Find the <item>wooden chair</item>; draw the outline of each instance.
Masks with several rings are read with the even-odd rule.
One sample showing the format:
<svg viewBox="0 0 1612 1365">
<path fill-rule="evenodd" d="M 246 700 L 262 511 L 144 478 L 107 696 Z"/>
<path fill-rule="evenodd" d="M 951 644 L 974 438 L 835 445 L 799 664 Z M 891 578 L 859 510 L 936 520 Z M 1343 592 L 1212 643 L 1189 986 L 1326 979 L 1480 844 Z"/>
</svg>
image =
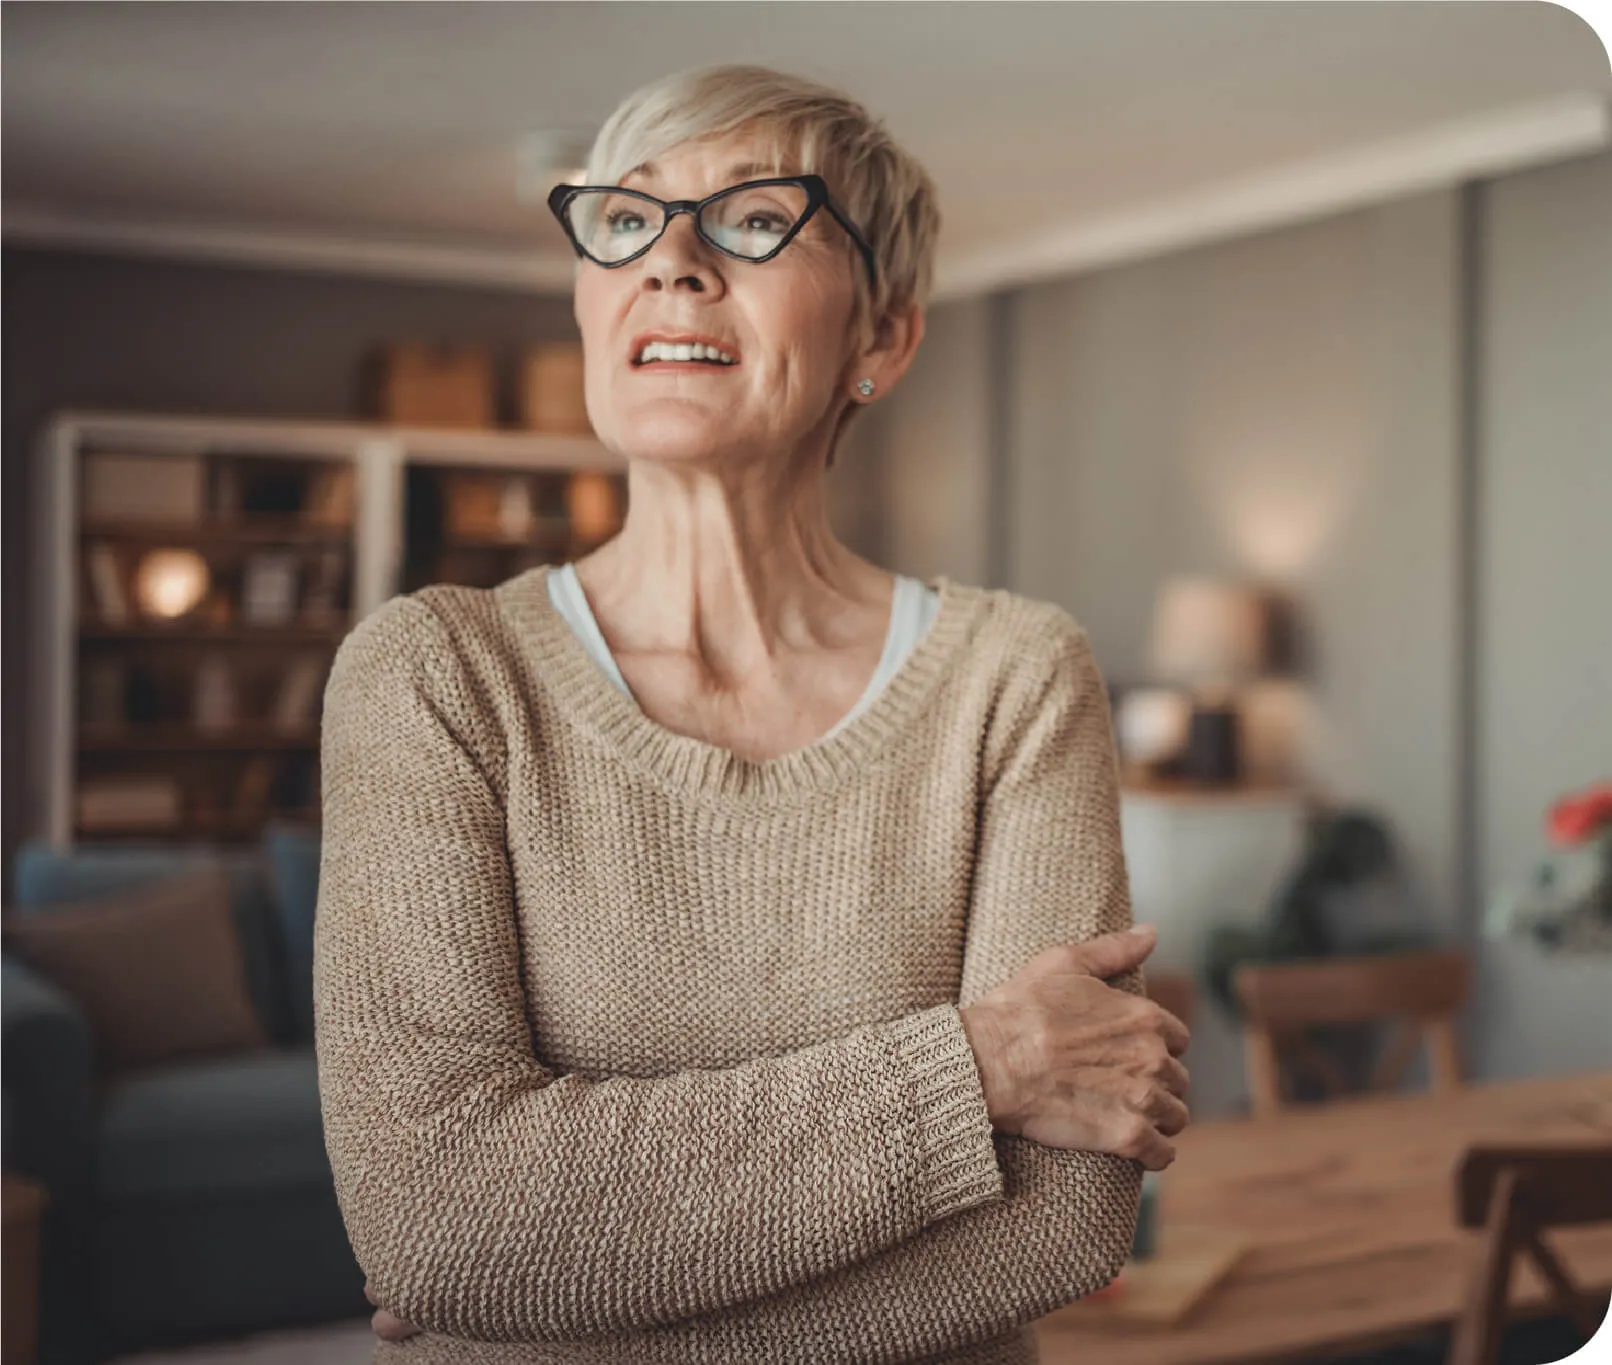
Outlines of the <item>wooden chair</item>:
<svg viewBox="0 0 1612 1365">
<path fill-rule="evenodd" d="M 1145 971 L 1144 976 L 1148 997 L 1176 1016 L 1190 1029 L 1192 1025 L 1192 1017 L 1195 994 L 1193 978 L 1186 973 L 1165 971 Z"/>
<path fill-rule="evenodd" d="M 1231 983 L 1243 1010 L 1245 1056 L 1253 1113 L 1261 1117 L 1279 1112 L 1285 1100 L 1278 1045 L 1286 1045 L 1292 1063 L 1305 1065 L 1320 1079 L 1328 1099 L 1349 1089 L 1333 1060 L 1302 1033 L 1309 1026 L 1397 1018 L 1398 1032 L 1377 1062 L 1369 1089 L 1391 1091 L 1397 1086 L 1419 1043 L 1425 1039 L 1429 1049 L 1433 1090 L 1440 1093 L 1458 1089 L 1463 1081 L 1454 1022 L 1470 987 L 1470 960 L 1459 948 L 1284 963 L 1246 964 L 1235 969 Z"/>
<path fill-rule="evenodd" d="M 1576 1286 L 1542 1235 L 1549 1228 L 1612 1221 L 1612 1144 L 1507 1146 L 1483 1144 L 1467 1150 L 1456 1177 L 1456 1218 L 1462 1228 L 1482 1228 L 1485 1235 L 1461 1316 L 1456 1324 L 1447 1365 L 1495 1365 L 1506 1323 L 1512 1266 L 1517 1252 L 1529 1254 L 1549 1288 L 1551 1306 L 1570 1318 L 1587 1340 L 1596 1334 L 1606 1310 L 1605 1295 L 1589 1294 Z"/>
</svg>

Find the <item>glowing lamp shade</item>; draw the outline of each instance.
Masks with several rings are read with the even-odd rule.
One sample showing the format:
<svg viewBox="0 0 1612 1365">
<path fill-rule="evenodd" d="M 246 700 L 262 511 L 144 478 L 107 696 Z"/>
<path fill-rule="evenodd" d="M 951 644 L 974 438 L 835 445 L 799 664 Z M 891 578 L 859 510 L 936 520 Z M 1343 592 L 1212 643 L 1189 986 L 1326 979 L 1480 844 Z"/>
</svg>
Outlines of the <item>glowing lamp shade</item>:
<svg viewBox="0 0 1612 1365">
<path fill-rule="evenodd" d="M 1265 637 L 1264 603 L 1257 592 L 1241 585 L 1202 578 L 1177 578 L 1166 583 L 1159 594 L 1152 638 L 1153 669 L 1160 678 L 1211 694 L 1221 694 L 1257 676 L 1264 661 Z"/>
<path fill-rule="evenodd" d="M 1134 689 L 1123 696 L 1115 718 L 1116 737 L 1121 753 L 1128 762 L 1143 765 L 1162 763 L 1183 749 L 1187 742 L 1192 708 L 1188 697 L 1175 689 L 1158 687 Z"/>
<path fill-rule="evenodd" d="M 145 615 L 167 619 L 183 617 L 201 603 L 209 588 L 210 576 L 206 561 L 194 551 L 175 549 L 156 549 L 141 557 L 134 576 L 134 594 L 140 609 Z"/>
<path fill-rule="evenodd" d="M 1267 643 L 1266 599 L 1252 586 L 1199 577 L 1169 579 L 1160 591 L 1153 624 L 1152 665 L 1158 676 L 1189 689 L 1194 701 L 1182 763 L 1182 775 L 1204 783 L 1234 783 L 1241 779 L 1240 726 L 1236 697 L 1239 687 L 1259 676 L 1265 662 Z"/>
</svg>

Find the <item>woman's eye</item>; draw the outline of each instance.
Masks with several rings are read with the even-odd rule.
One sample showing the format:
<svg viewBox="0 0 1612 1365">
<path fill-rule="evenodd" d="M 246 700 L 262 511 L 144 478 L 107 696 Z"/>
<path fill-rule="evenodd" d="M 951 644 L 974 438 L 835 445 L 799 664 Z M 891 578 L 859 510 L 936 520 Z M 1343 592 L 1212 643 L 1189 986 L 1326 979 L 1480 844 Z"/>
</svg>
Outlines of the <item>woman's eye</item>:
<svg viewBox="0 0 1612 1365">
<path fill-rule="evenodd" d="M 787 229 L 789 224 L 780 216 L 762 213 L 753 213 L 746 216 L 745 225 L 748 229 L 762 231 L 774 231 L 781 232 Z"/>
<path fill-rule="evenodd" d="M 607 221 L 612 230 L 633 232 L 641 230 L 644 224 L 643 215 L 622 211 L 610 215 Z"/>
</svg>

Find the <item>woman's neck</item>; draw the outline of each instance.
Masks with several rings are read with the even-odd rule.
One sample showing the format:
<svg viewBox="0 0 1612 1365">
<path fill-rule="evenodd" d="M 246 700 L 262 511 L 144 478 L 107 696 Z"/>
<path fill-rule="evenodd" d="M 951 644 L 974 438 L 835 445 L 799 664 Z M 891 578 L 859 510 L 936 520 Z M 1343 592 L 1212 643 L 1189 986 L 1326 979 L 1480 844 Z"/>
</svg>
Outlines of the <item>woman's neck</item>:
<svg viewBox="0 0 1612 1365">
<path fill-rule="evenodd" d="M 845 648 L 882 629 L 889 616 L 893 576 L 845 547 L 832 532 L 826 511 L 821 470 L 789 486 L 656 467 L 632 470 L 627 519 L 619 535 L 576 563 L 576 569 L 596 619 L 614 652 L 681 656 L 695 661 L 703 670 L 735 687 L 777 673 L 782 657 Z"/>
</svg>

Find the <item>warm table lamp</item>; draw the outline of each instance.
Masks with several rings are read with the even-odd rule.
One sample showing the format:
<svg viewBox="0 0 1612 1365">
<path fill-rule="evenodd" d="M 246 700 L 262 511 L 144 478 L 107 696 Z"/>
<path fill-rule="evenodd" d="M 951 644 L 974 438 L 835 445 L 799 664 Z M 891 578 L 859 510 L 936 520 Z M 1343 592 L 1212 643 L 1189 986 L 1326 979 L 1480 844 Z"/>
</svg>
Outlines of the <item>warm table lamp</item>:
<svg viewBox="0 0 1612 1365">
<path fill-rule="evenodd" d="M 1181 775 L 1203 783 L 1234 783 L 1242 777 L 1236 690 L 1259 675 L 1265 661 L 1267 628 L 1264 597 L 1255 589 L 1232 583 L 1196 577 L 1169 580 L 1160 591 L 1153 625 L 1152 665 L 1160 679 L 1183 686 L 1193 698 L 1193 711 L 1181 763 Z"/>
</svg>

